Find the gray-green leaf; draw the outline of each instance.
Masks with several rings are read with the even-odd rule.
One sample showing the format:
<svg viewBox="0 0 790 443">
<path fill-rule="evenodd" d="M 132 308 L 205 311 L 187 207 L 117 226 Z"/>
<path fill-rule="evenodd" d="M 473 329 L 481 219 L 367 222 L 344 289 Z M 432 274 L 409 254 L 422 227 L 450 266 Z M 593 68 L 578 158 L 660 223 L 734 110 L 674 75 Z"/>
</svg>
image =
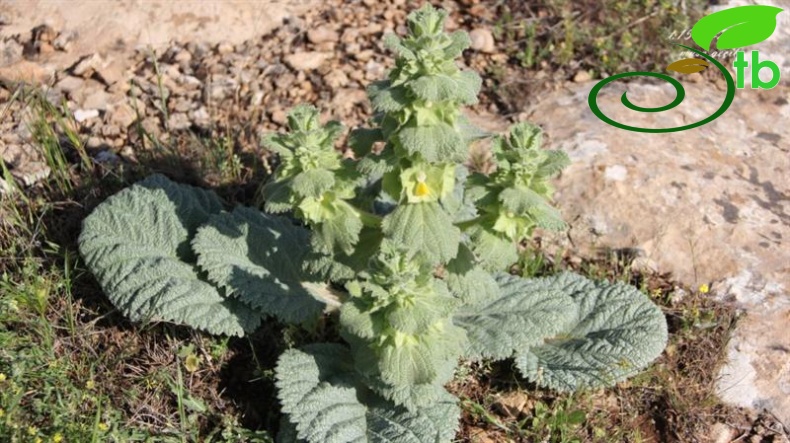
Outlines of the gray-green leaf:
<svg viewBox="0 0 790 443">
<path fill-rule="evenodd" d="M 410 412 L 381 398 L 363 386 L 360 378 L 354 371 L 352 365 L 353 357 L 345 346 L 334 344 L 316 344 L 307 346 L 300 350 L 293 349 L 285 352 L 279 359 L 276 369 L 278 397 L 299 439 L 311 443 L 337 442 L 380 443 L 439 443 L 452 441 L 456 431 L 460 412 L 456 404 L 457 399 L 446 393 L 441 399 L 430 407 Z M 294 441 L 291 428 L 287 426 L 284 441 Z"/>
<path fill-rule="evenodd" d="M 311 287 L 301 283 L 308 278 L 302 271 L 304 258 L 308 251 L 309 231 L 296 226 L 285 218 L 268 215 L 252 208 L 238 207 L 232 213 L 214 214 L 198 232 L 192 244 L 198 256 L 198 263 L 212 281 L 246 304 L 267 314 L 276 316 L 286 322 L 299 323 L 318 318 L 325 305 L 318 301 L 310 291 Z"/>
<path fill-rule="evenodd" d="M 517 354 L 516 363 L 521 372 L 529 379 L 547 388 L 563 391 L 569 391 L 594 387 L 609 386 L 637 373 L 661 354 L 667 342 L 667 325 L 661 310 L 633 286 L 621 283 L 593 282 L 575 274 L 565 273 L 554 277 L 538 279 L 537 284 L 546 288 L 554 288 L 571 296 L 578 307 L 578 317 L 569 329 L 539 346 L 524 349 Z"/>
<path fill-rule="evenodd" d="M 260 323 L 261 315 L 236 300 L 225 299 L 217 288 L 200 278 L 189 243 L 193 232 L 213 214 L 221 210 L 221 204 L 213 193 L 189 186 L 176 184 L 160 175 L 155 175 L 116 194 L 100 205 L 84 220 L 79 242 L 80 252 L 110 300 L 122 313 L 134 321 L 147 320 L 158 320 L 185 324 L 214 334 L 241 335 L 255 329 Z"/>
<path fill-rule="evenodd" d="M 397 244 L 401 244 L 414 253 L 422 253 L 430 261 L 434 263 L 446 262 L 456 256 L 460 239 L 460 230 L 454 226 L 451 220 L 437 202 L 404 204 L 384 218 L 382 225 L 383 232 Z"/>
<path fill-rule="evenodd" d="M 568 329 L 577 317 L 578 307 L 572 298 L 560 288 L 552 288 L 537 280 L 529 280 L 507 274 L 499 274 L 496 279 L 500 290 L 499 298 L 492 299 L 482 299 L 476 303 L 465 307 L 455 315 L 454 323 L 467 330 L 468 344 L 467 357 L 473 359 L 489 358 L 500 359 L 508 358 L 517 352 L 542 343 L 545 338 L 554 336 Z"/>
</svg>

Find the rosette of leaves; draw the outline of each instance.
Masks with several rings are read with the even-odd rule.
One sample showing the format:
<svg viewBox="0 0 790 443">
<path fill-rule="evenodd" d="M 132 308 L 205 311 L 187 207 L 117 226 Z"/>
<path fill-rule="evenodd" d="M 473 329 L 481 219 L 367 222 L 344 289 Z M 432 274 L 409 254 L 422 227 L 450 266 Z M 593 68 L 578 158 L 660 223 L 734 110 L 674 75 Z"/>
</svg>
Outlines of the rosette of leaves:
<svg viewBox="0 0 790 443">
<path fill-rule="evenodd" d="M 386 38 L 398 57 L 387 79 L 368 89 L 376 113 L 372 127 L 353 130 L 348 141 L 355 158 L 342 155 L 335 145 L 343 129 L 337 121 L 321 124 L 317 109 L 300 105 L 289 114 L 288 131 L 264 136 L 263 145 L 279 155 L 279 163 L 270 181 L 262 189 L 266 213 L 242 206 L 229 211 L 213 193 L 153 176 L 110 198 L 86 218 L 79 245 L 83 257 L 112 302 L 133 320 L 180 322 L 212 333 L 242 335 L 270 316 L 284 322 L 310 324 L 322 315 L 332 315 L 343 343 L 317 343 L 286 351 L 276 366 L 277 393 L 284 413 L 279 440 L 285 442 L 448 442 L 453 440 L 459 415 L 457 400 L 444 389 L 460 359 L 513 359 L 522 375 L 538 385 L 564 391 L 608 386 L 638 372 L 660 354 L 666 342 L 666 324 L 661 311 L 633 286 L 592 281 L 574 274 L 528 279 L 503 273 L 516 259 L 516 243 L 532 234 L 534 228 L 564 229 L 559 212 L 549 204 L 552 191 L 549 181 L 569 162 L 564 153 L 542 149 L 540 128 L 522 122 L 491 142 L 496 169 L 492 174 L 469 173 L 464 164 L 471 141 L 480 135 L 461 114 L 462 106 L 474 103 L 481 83 L 476 74 L 461 70 L 454 61 L 469 44 L 465 32 L 443 33 L 446 14 L 427 5 L 408 16 L 408 36 Z"/>
</svg>

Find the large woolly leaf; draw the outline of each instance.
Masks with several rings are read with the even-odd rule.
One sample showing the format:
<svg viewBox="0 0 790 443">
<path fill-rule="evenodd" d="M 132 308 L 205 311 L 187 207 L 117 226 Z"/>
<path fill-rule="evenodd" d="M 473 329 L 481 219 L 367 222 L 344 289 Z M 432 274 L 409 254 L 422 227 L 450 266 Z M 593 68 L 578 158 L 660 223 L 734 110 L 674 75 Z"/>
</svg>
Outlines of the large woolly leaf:
<svg viewBox="0 0 790 443">
<path fill-rule="evenodd" d="M 514 353 L 542 343 L 545 338 L 554 336 L 566 330 L 576 320 L 578 308 L 572 297 L 560 288 L 548 287 L 540 281 L 526 279 L 506 274 L 499 274 L 496 279 L 500 290 L 499 298 L 491 299 L 482 299 L 476 303 L 465 307 L 455 315 L 454 323 L 465 329 L 468 337 L 468 346 L 467 357 L 474 359 L 487 358 L 502 359 L 511 357 Z"/>
<path fill-rule="evenodd" d="M 383 232 L 397 244 L 401 244 L 413 252 L 422 254 L 430 261 L 436 263 L 445 262 L 456 256 L 460 239 L 460 230 L 454 226 L 451 220 L 438 203 L 418 203 L 401 205 L 384 219 L 382 224 Z"/>
<path fill-rule="evenodd" d="M 192 244 L 198 256 L 198 263 L 207 273 L 210 280 L 223 288 L 246 304 L 267 314 L 276 316 L 285 322 L 300 323 L 320 316 L 324 305 L 311 294 L 312 287 L 301 284 L 307 278 L 302 271 L 304 258 L 308 251 L 309 231 L 296 226 L 285 218 L 268 215 L 252 208 L 238 207 L 232 212 L 213 215 L 198 232 Z"/>
<path fill-rule="evenodd" d="M 285 427 L 286 435 L 281 441 L 295 441 L 292 434 L 295 427 L 296 438 L 311 443 L 335 442 L 384 443 L 425 443 L 450 442 L 454 437 L 460 412 L 455 403 L 457 399 L 445 392 L 442 398 L 431 407 L 411 412 L 379 397 L 363 386 L 359 377 L 353 370 L 351 353 L 345 346 L 334 344 L 317 344 L 307 346 L 300 350 L 288 350 L 280 357 L 276 369 L 278 396 L 292 426 Z"/>
<path fill-rule="evenodd" d="M 189 242 L 197 227 L 208 219 L 210 214 L 221 211 L 221 204 L 214 194 L 197 188 L 173 183 L 160 175 L 155 175 L 118 193 L 100 205 L 85 219 L 79 241 L 80 252 L 110 300 L 123 314 L 134 320 L 159 320 L 184 324 L 216 334 L 241 335 L 246 331 L 254 330 L 260 324 L 260 315 L 236 300 L 225 299 L 218 289 L 199 277 Z"/>
<path fill-rule="evenodd" d="M 556 390 L 567 391 L 591 387 L 608 386 L 635 374 L 660 355 L 667 342 L 667 325 L 661 310 L 633 286 L 620 283 L 593 282 L 575 274 L 566 273 L 554 277 L 539 279 L 535 284 L 546 289 L 555 288 L 573 298 L 578 307 L 578 316 L 570 328 L 539 346 L 524 349 L 517 353 L 516 360 L 517 366 L 526 377 L 543 386 Z"/>
</svg>

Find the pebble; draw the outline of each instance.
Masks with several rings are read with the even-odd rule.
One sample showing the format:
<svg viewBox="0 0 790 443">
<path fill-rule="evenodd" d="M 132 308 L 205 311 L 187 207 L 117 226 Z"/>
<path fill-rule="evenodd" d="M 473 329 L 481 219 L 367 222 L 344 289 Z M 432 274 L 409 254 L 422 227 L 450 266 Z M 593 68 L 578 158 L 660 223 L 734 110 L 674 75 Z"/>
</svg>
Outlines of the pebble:
<svg viewBox="0 0 790 443">
<path fill-rule="evenodd" d="M 86 78 L 90 77 L 101 65 L 103 61 L 100 55 L 96 53 L 89 55 L 84 57 L 77 62 L 72 69 L 72 73 L 77 76 L 81 77 Z"/>
<path fill-rule="evenodd" d="M 494 53 L 496 49 L 495 41 L 491 30 L 484 28 L 478 28 L 471 31 L 469 35 L 471 42 L 470 49 L 485 53 Z"/>
<path fill-rule="evenodd" d="M 20 60 L 10 65 L 0 67 L 0 83 L 15 83 L 38 84 L 45 83 L 50 75 L 50 71 L 38 63 L 34 63 L 26 60 Z"/>
<path fill-rule="evenodd" d="M 55 88 L 67 94 L 70 94 L 83 86 L 85 82 L 83 78 L 72 76 L 65 76 L 56 83 Z"/>
<path fill-rule="evenodd" d="M 590 74 L 587 70 L 581 70 L 577 71 L 573 78 L 573 81 L 577 83 L 581 83 L 590 81 L 592 78 Z"/>
<path fill-rule="evenodd" d="M 331 54 L 320 52 L 296 52 L 285 57 L 284 60 L 291 68 L 297 71 L 315 70 L 319 68 L 330 55 Z"/>
<path fill-rule="evenodd" d="M 328 26 L 324 25 L 317 28 L 310 29 L 307 33 L 307 37 L 309 41 L 315 44 L 319 44 L 333 42 L 337 42 L 340 37 L 337 31 Z"/>
<path fill-rule="evenodd" d="M 190 119 L 188 117 L 185 113 L 174 113 L 169 116 L 168 121 L 168 128 L 171 130 L 183 130 L 188 129 L 191 125 Z"/>
<path fill-rule="evenodd" d="M 83 122 L 90 119 L 95 118 L 99 116 L 99 111 L 95 109 L 77 109 L 73 114 L 75 121 L 79 122 Z"/>
<path fill-rule="evenodd" d="M 126 128 L 132 124 L 136 119 L 136 114 L 134 110 L 131 106 L 125 103 L 121 103 L 114 106 L 108 113 L 108 122 L 121 128 Z"/>
<path fill-rule="evenodd" d="M 102 89 L 99 89 L 94 92 L 86 97 L 85 98 L 82 103 L 83 108 L 91 109 L 95 109 L 101 111 L 106 111 L 111 97 L 109 93 L 108 93 Z"/>
</svg>

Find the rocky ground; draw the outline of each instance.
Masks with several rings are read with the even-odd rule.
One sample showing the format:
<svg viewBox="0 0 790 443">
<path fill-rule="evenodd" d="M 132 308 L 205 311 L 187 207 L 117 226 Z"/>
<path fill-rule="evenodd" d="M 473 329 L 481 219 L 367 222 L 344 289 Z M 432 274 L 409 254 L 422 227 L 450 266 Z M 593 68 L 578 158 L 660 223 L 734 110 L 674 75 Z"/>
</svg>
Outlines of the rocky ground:
<svg viewBox="0 0 790 443">
<path fill-rule="evenodd" d="M 785 84 L 771 91 L 740 90 L 730 111 L 718 120 L 697 130 L 665 135 L 638 134 L 603 125 L 589 110 L 585 99 L 593 84 L 588 71 L 574 69 L 559 74 L 536 70 L 520 100 L 504 98 L 495 73 L 513 62 L 495 37 L 495 10 L 483 1 L 442 2 L 451 11 L 450 28 L 468 29 L 473 43 L 462 62 L 484 75 L 484 94 L 474 110 L 476 122 L 491 130 L 503 129 L 511 119 L 529 119 L 545 126 L 551 147 L 568 150 L 575 163 L 559 180 L 557 200 L 572 228 L 567 238 L 543 238 L 547 246 L 589 256 L 603 252 L 632 253 L 635 265 L 653 272 L 669 273 L 689 287 L 710 286 L 715 297 L 733 303 L 745 313 L 727 347 L 728 362 L 720 371 L 718 386 L 721 398 L 741 407 L 765 409 L 790 428 L 790 338 L 785 327 L 790 319 L 790 257 L 785 243 L 790 236 L 790 183 L 787 179 L 790 105 L 790 71 L 786 55 L 790 34 L 786 25 L 761 49 L 763 56 L 781 64 Z M 15 180 L 30 188 L 53 172 L 43 152 L 35 148 L 37 115 L 30 103 L 39 99 L 72 116 L 66 126 L 77 136 L 63 145 L 87 154 L 95 163 L 134 164 L 138 156 L 180 137 L 232 140 L 232 151 L 262 155 L 257 140 L 261 132 L 282 128 L 287 110 L 296 103 L 309 102 L 351 127 L 363 124 L 370 114 L 363 87 L 385 75 L 391 60 L 380 41 L 384 32 L 402 33 L 405 15 L 413 6 L 404 0 L 366 1 L 326 5 L 310 2 L 271 3 L 265 14 L 248 3 L 189 10 L 166 9 L 171 26 L 152 25 L 150 35 L 128 33 L 127 27 L 144 27 L 146 8 L 133 1 L 119 2 L 120 7 L 138 11 L 128 23 L 76 22 L 62 6 L 50 6 L 50 13 L 24 11 L 26 2 L 11 2 L 11 12 L 0 15 L 0 155 Z M 721 83 L 699 78 L 687 88 L 686 105 L 660 122 L 666 126 L 696 120 L 721 102 Z M 631 84 L 628 96 L 656 104 L 670 102 L 673 92 L 656 84 Z M 617 107 L 619 92 L 600 96 L 604 106 L 616 119 L 649 124 L 651 116 L 630 114 Z M 775 1 L 790 11 L 790 1 Z M 0 177 L 0 192 L 10 186 Z M 27 86 L 44 87 L 33 94 Z"/>
</svg>

